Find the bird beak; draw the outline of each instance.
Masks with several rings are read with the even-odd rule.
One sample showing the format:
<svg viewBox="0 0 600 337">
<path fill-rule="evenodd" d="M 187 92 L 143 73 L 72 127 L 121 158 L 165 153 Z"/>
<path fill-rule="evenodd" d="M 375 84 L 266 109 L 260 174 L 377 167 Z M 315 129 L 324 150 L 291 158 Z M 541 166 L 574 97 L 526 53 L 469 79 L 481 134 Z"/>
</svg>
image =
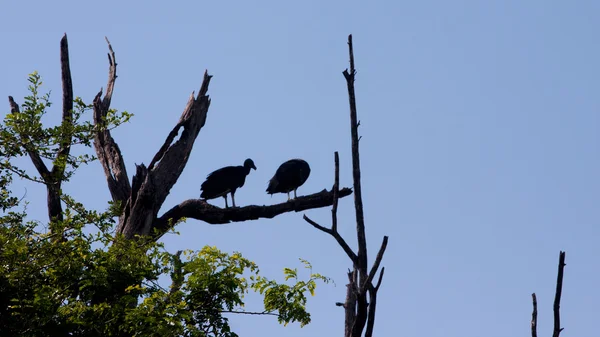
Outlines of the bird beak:
<svg viewBox="0 0 600 337">
<path fill-rule="evenodd" d="M 254 165 L 253 164 L 253 169 L 256 170 L 257 170 L 256 166 Z"/>
</svg>

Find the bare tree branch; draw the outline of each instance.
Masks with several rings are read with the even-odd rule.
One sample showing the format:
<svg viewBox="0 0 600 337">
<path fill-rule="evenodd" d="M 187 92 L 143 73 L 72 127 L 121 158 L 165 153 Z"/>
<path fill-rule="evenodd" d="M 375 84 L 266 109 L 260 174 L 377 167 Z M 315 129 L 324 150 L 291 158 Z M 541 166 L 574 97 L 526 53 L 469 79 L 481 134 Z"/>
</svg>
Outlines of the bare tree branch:
<svg viewBox="0 0 600 337">
<path fill-rule="evenodd" d="M 334 183 L 333 190 L 334 196 L 333 195 L 332 217 L 332 228 L 331 228 L 333 232 L 337 232 L 337 212 L 339 195 L 339 155 L 337 151 L 335 151 L 334 156 L 335 169 L 334 174 Z"/>
<path fill-rule="evenodd" d="M 382 244 L 372 269 L 368 273 L 368 260 L 361 187 L 361 178 L 358 128 L 361 124 L 357 117 L 355 90 L 354 86 L 356 71 L 354 65 L 354 60 L 352 40 L 352 35 L 348 35 L 348 39 L 350 63 L 350 70 L 346 69 L 343 73 L 347 83 L 350 109 L 352 162 L 354 200 L 358 246 L 357 254 L 353 251 L 339 234 L 337 230 L 337 210 L 338 206 L 336 192 L 339 187 L 339 155 L 335 151 L 335 180 L 333 188 L 334 196 L 332 211 L 332 225 L 331 229 L 320 225 L 305 215 L 304 219 L 314 227 L 334 237 L 353 263 L 353 272 L 349 273 L 349 280 L 346 303 L 337 303 L 345 308 L 346 312 L 345 323 L 345 337 L 360 337 L 366 325 L 367 327 L 366 336 L 371 336 L 373 331 L 376 306 L 377 291 L 382 281 L 385 268 L 382 267 L 377 286 L 373 286 L 372 281 L 379 268 L 388 243 L 388 237 L 384 236 Z M 368 293 L 370 304 L 366 301 Z"/>
<path fill-rule="evenodd" d="M 108 56 L 109 66 L 109 74 L 106 93 L 102 102 L 104 110 L 108 111 L 111 101 L 115 83 L 117 77 L 116 70 L 117 65 L 116 60 L 115 54 L 111 44 L 106 36 L 105 41 L 107 42 L 109 50 Z"/>
<path fill-rule="evenodd" d="M 363 208 L 361 182 L 360 160 L 358 128 L 359 124 L 357 116 L 356 99 L 354 84 L 356 72 L 354 65 L 354 59 L 352 39 L 352 35 L 348 35 L 348 40 L 350 64 L 350 70 L 346 69 L 343 73 L 347 83 L 349 99 L 351 132 L 353 179 L 354 195 L 356 219 L 358 246 L 358 250 L 357 254 L 358 258 L 359 284 L 365 285 L 368 277 L 367 272 L 367 267 L 368 259 Z M 357 299 L 357 311 L 356 320 L 353 325 L 353 337 L 359 337 L 361 335 L 367 320 L 367 310 L 366 289 L 360 287 Z"/>
<path fill-rule="evenodd" d="M 341 236 L 338 232 L 328 228 L 322 226 L 312 220 L 305 215 L 304 214 L 303 219 L 314 227 L 330 235 L 335 238 L 338 243 L 346 253 L 351 260 L 356 266 L 358 259 L 356 255 Z"/>
<path fill-rule="evenodd" d="M 370 284 L 369 285 L 369 308 L 367 322 L 366 326 L 365 337 L 372 337 L 374 327 L 376 310 L 377 298 L 377 288 Z M 382 278 L 383 273 L 381 273 L 379 281 L 381 281 L 381 276 Z"/>
<path fill-rule="evenodd" d="M 374 291 L 378 291 L 381 285 L 382 281 L 384 275 L 385 267 L 382 267 L 378 281 L 374 289 L 376 290 Z"/>
<path fill-rule="evenodd" d="M 358 290 L 356 287 L 357 281 L 357 276 L 358 272 L 355 265 L 352 271 L 348 271 L 348 277 L 349 281 L 347 285 L 346 298 L 344 305 L 345 311 L 345 337 L 353 337 L 354 323 L 356 320 L 356 306 Z"/>
<path fill-rule="evenodd" d="M 351 135 L 352 147 L 353 186 L 357 227 L 359 267 L 360 278 L 364 281 L 367 277 L 367 248 L 364 221 L 361 182 L 360 159 L 358 135 L 358 124 L 356 102 L 355 91 L 354 86 L 356 71 L 354 67 L 354 60 L 352 38 L 350 33 L 348 40 L 350 63 L 350 71 L 344 70 L 343 74 L 347 83 L 350 108 Z"/>
<path fill-rule="evenodd" d="M 160 150 L 156 154 L 150 164 L 148 169 L 152 171 L 155 177 L 157 186 L 161 187 L 160 195 L 157 199 L 162 203 L 175 183 L 183 170 L 188 160 L 196 138 L 200 130 L 205 124 L 208 111 L 210 104 L 210 99 L 207 93 L 209 84 L 212 77 L 205 71 L 202 85 L 197 97 L 195 100 L 191 97 L 177 124 L 168 136 Z M 180 139 L 173 143 L 174 138 L 183 126 Z"/>
<path fill-rule="evenodd" d="M 537 303 L 536 294 L 534 293 L 532 293 L 533 310 L 532 314 L 531 325 L 531 333 L 532 337 L 537 337 Z"/>
<path fill-rule="evenodd" d="M 115 55 L 111 45 L 107 38 L 105 38 L 108 44 L 109 51 L 108 55 L 109 65 L 109 75 L 106 93 L 102 100 L 102 90 L 97 94 L 93 102 L 94 112 L 94 124 L 99 128 L 95 136 L 94 145 L 97 156 L 104 170 L 109 190 L 111 194 L 113 201 L 121 202 L 124 206 L 131 193 L 131 188 L 123 157 L 118 146 L 112 137 L 110 132 L 105 126 L 105 119 L 109 111 L 115 82 L 117 77 L 116 72 L 117 65 Z"/>
<path fill-rule="evenodd" d="M 553 337 L 558 337 L 563 329 L 560 325 L 560 304 L 562 292 L 563 277 L 564 267 L 566 266 L 565 261 L 565 252 L 560 251 L 559 258 L 558 270 L 556 290 L 554 303 L 553 307 L 554 315 L 554 324 Z"/>
<path fill-rule="evenodd" d="M 205 201 L 200 199 L 193 199 L 187 200 L 169 210 L 156 220 L 153 227 L 158 231 L 159 236 L 163 234 L 167 231 L 182 218 L 192 218 L 206 222 L 210 224 L 226 224 L 232 222 L 240 222 L 250 220 L 255 220 L 261 218 L 272 218 L 281 214 L 294 211 L 299 212 L 304 210 L 330 206 L 333 201 L 333 192 L 324 190 L 320 192 L 305 196 L 301 196 L 288 202 L 267 206 L 250 205 L 249 206 L 223 209 L 209 204 Z M 349 188 L 345 188 L 340 191 L 340 197 L 349 196 L 352 192 Z"/>
<path fill-rule="evenodd" d="M 239 311 L 219 311 L 222 313 L 240 314 L 251 315 L 266 315 L 275 316 L 279 317 L 280 315 L 278 313 L 270 312 L 257 312 Z"/>
<path fill-rule="evenodd" d="M 378 253 L 376 257 L 376 259 L 372 267 L 367 279 L 363 285 L 362 284 L 363 289 L 369 286 L 371 283 L 378 269 L 386 249 L 388 241 L 388 236 L 384 236 L 382 244 Z"/>
<path fill-rule="evenodd" d="M 161 236 L 164 232 L 160 228 L 168 228 L 169 219 L 165 221 L 157 221 L 158 212 L 171 189 L 178 179 L 188 161 L 195 141 L 201 129 L 204 125 L 210 104 L 210 100 L 207 91 L 212 76 L 205 72 L 203 82 L 198 96 L 190 98 L 177 124 L 169 134 L 164 143 L 152 160 L 148 169 L 142 164 L 138 166 L 133 180 L 138 182 L 139 186 L 132 194 L 126 205 L 124 213 L 117 228 L 117 233 L 122 234 L 127 238 L 131 238 L 135 235 L 150 235 L 154 229 L 158 229 Z M 187 214 L 181 213 L 180 209 L 190 210 L 195 207 L 188 207 L 195 202 L 189 200 L 167 212 L 172 220 L 177 221 Z M 175 137 L 181 132 L 179 139 L 175 141 Z"/>
<path fill-rule="evenodd" d="M 71 130 L 73 109 L 73 88 L 70 68 L 67 35 L 65 34 L 61 40 L 60 46 L 61 72 L 63 96 L 62 127 L 62 135 L 59 149 L 51 173 L 58 184 L 62 183 L 62 178 L 71 147 L 72 134 Z"/>
<path fill-rule="evenodd" d="M 338 200 L 340 196 L 339 185 L 339 155 L 337 151 L 334 154 L 334 161 L 335 165 L 334 176 L 334 185 L 332 189 L 333 196 L 332 219 L 332 225 L 331 229 L 322 226 L 317 223 L 305 215 L 304 214 L 303 219 L 314 227 L 334 237 L 338 243 L 346 253 L 353 263 L 354 264 L 358 264 L 357 256 L 337 231 L 337 214 Z"/>
</svg>

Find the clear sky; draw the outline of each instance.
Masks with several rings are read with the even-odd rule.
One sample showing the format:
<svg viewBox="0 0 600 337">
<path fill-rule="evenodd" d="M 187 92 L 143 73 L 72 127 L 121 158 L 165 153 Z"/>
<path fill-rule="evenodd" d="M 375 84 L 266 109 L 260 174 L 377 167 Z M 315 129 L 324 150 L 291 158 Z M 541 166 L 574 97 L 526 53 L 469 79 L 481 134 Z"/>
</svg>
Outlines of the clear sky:
<svg viewBox="0 0 600 337">
<path fill-rule="evenodd" d="M 132 2 L 107 0 L 97 3 L 78 1 L 10 1 L 3 4 L 0 25 L 0 92 L 8 112 L 6 96 L 13 95 L 22 104 L 30 71 L 40 71 L 57 104 L 47 121 L 57 121 L 60 104 L 59 41 L 65 31 L 68 35 L 75 94 L 90 102 L 107 80 L 106 35 L 115 49 L 119 67 L 112 107 L 136 114 L 131 122 L 112 133 L 122 149 L 130 176 L 136 163 L 148 164 L 179 117 L 191 92 L 199 89 L 205 68 L 214 76 L 209 91 L 212 101 L 207 123 L 198 138 L 186 169 L 164 204 L 164 210 L 184 200 L 198 197 L 200 185 L 208 173 L 225 165 L 241 165 L 248 156 L 257 164 L 235 198 L 238 205 L 279 203 L 287 198 L 283 195 L 269 196 L 263 191 L 280 162 L 299 156 L 309 162 L 313 172 L 298 194 L 313 193 L 333 185 L 333 151 L 341 152 L 341 185 L 351 186 L 349 115 L 345 82 L 341 72 L 347 67 L 347 35 L 353 33 L 355 46 L 365 212 L 371 263 L 383 235 L 391 236 L 384 262 L 386 272 L 378 303 L 375 336 L 481 337 L 530 336 L 531 292 L 538 293 L 540 336 L 552 333 L 552 307 L 559 250 L 567 251 L 562 306 L 563 336 L 597 336 L 600 307 L 600 217 L 600 156 L 600 50 L 598 42 L 600 2 L 594 1 L 249 1 L 211 1 Z M 333 278 L 337 285 L 320 286 L 308 303 L 314 322 L 302 330 L 297 323 L 283 328 L 271 317 L 231 317 L 233 328 L 242 336 L 331 336 L 343 334 L 343 310 L 333 304 L 344 299 L 348 259 L 334 240 L 305 223 L 300 212 L 269 219 L 214 227 L 192 219 L 178 227 L 181 236 L 169 235 L 163 239 L 170 251 L 214 245 L 228 252 L 239 251 L 259 264 L 265 276 L 281 278 L 282 268 L 299 266 L 298 257 L 312 261 L 315 270 Z M 84 167 L 65 189 L 91 207 L 103 209 L 109 196 L 100 164 Z M 45 221 L 44 189 L 20 181 L 18 187 L 31 201 L 31 216 Z M 340 202 L 340 230 L 355 248 L 352 197 Z M 330 208 L 305 212 L 323 225 L 330 223 Z M 260 309 L 260 303 L 251 296 L 247 309 Z"/>
</svg>

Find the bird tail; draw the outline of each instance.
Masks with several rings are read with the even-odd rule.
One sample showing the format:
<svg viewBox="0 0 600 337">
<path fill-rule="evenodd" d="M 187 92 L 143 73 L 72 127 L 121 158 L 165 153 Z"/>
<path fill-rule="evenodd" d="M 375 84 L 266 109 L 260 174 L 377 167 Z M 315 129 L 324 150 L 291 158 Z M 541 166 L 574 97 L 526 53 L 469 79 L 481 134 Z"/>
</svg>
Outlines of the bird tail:
<svg viewBox="0 0 600 337">
<path fill-rule="evenodd" d="M 269 182 L 269 184 L 266 190 L 267 193 L 270 194 L 274 194 L 278 185 L 278 182 L 276 178 L 274 176 Z"/>
</svg>

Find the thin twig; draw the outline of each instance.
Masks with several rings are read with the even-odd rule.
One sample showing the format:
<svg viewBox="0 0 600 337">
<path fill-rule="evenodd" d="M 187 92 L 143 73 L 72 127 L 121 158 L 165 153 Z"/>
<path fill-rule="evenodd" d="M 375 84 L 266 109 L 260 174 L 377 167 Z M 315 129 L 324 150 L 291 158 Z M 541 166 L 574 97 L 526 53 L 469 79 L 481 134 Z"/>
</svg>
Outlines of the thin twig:
<svg viewBox="0 0 600 337">
<path fill-rule="evenodd" d="M 536 294 L 534 293 L 532 293 L 533 310 L 532 314 L 531 327 L 531 333 L 532 337 L 537 337 L 537 303 Z"/>
<path fill-rule="evenodd" d="M 238 311 L 219 311 L 222 313 L 242 314 L 251 315 L 268 315 L 275 316 L 279 317 L 280 315 L 276 313 L 270 312 L 256 312 Z"/>
<path fill-rule="evenodd" d="M 322 226 L 312 220 L 305 215 L 304 214 L 303 219 L 314 227 L 334 237 L 340 246 L 341 246 L 355 266 L 358 262 L 358 259 L 356 255 L 341 236 L 338 232 L 334 232 L 334 231 L 328 228 Z"/>
<path fill-rule="evenodd" d="M 385 267 L 382 267 L 378 281 L 375 287 L 375 291 L 378 291 L 382 282 L 383 277 L 384 275 Z"/>
<path fill-rule="evenodd" d="M 371 283 L 378 269 L 381 262 L 387 246 L 388 240 L 388 236 L 384 236 L 382 244 L 378 253 L 376 257 L 376 259 L 372 267 L 368 277 L 364 284 L 362 285 L 364 289 L 365 288 Z"/>
<path fill-rule="evenodd" d="M 558 337 L 563 329 L 560 326 L 560 302 L 562 293 L 563 275 L 565 265 L 565 252 L 561 251 L 560 250 L 558 269 L 557 281 L 555 297 L 553 308 L 554 312 L 554 324 L 553 337 Z"/>
</svg>

